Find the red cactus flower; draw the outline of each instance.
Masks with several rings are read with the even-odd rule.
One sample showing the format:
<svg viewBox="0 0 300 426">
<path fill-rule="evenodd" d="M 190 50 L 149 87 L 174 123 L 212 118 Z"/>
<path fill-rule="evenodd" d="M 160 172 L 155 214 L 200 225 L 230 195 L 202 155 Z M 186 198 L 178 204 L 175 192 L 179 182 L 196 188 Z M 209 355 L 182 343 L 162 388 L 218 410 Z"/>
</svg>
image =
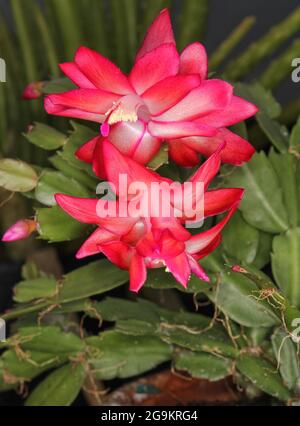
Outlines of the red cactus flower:
<svg viewBox="0 0 300 426">
<path fill-rule="evenodd" d="M 124 203 L 128 204 L 118 186 L 119 175 L 127 176 L 128 187 L 124 191 L 128 196 L 130 183 L 143 182 L 147 188 L 153 183 L 158 182 L 173 183 L 170 179 L 163 178 L 154 172 L 147 169 L 128 157 L 124 156 L 109 141 L 103 141 L 103 161 L 110 184 L 116 189 L 116 194 L 119 198 L 115 201 L 109 201 L 102 199 L 83 199 L 61 194 L 56 194 L 56 201 L 64 211 L 80 222 L 97 225 L 96 229 L 79 250 L 77 254 L 78 259 L 98 253 L 102 253 L 111 261 L 121 268 L 130 270 L 130 287 L 132 291 L 138 291 L 145 282 L 147 268 L 166 267 L 182 285 L 186 286 L 192 272 L 204 281 L 208 278 L 198 261 L 217 247 L 221 240 L 220 233 L 223 228 L 235 210 L 243 194 L 243 190 L 238 188 L 221 189 L 208 191 L 208 186 L 220 168 L 222 146 L 202 165 L 190 179 L 191 183 L 202 182 L 204 187 L 204 212 L 201 218 L 229 211 L 226 217 L 211 229 L 197 235 L 192 235 L 184 226 L 186 222 L 186 215 L 178 216 L 174 213 L 180 208 L 175 197 L 166 201 L 164 197 L 150 200 L 154 203 L 169 203 L 171 207 L 169 216 L 165 217 L 147 215 L 142 213 L 138 216 L 131 217 L 126 209 L 126 214 L 119 215 Z M 116 206 L 113 214 L 103 218 L 99 213 L 99 207 L 106 208 L 112 205 Z M 193 199 L 195 195 L 192 190 L 190 195 Z"/>
<path fill-rule="evenodd" d="M 74 62 L 60 64 L 61 69 L 79 88 L 60 94 L 49 95 L 45 100 L 46 112 L 56 115 L 85 119 L 101 123 L 101 133 L 104 138 L 108 136 L 112 143 L 122 152 L 142 164 L 147 164 L 158 152 L 162 140 L 169 142 L 171 158 L 186 167 L 198 163 L 198 152 L 208 157 L 222 141 L 226 140 L 226 147 L 222 153 L 222 160 L 234 164 L 239 164 L 249 160 L 254 152 L 253 147 L 245 140 L 224 128 L 248 118 L 256 113 L 257 109 L 253 104 L 233 95 L 233 87 L 226 82 L 218 79 L 207 80 L 207 57 L 204 47 L 199 43 L 190 44 L 181 54 L 177 52 L 168 10 L 164 9 L 152 24 L 137 55 L 135 63 L 129 75 L 124 75 L 118 67 L 98 53 L 85 47 L 81 47 L 77 50 Z M 91 140 L 76 153 L 80 159 L 91 163 L 97 143 L 101 143 L 102 137 Z"/>
<path fill-rule="evenodd" d="M 27 219 L 23 219 L 18 221 L 9 228 L 5 233 L 2 238 L 3 243 L 4 242 L 11 242 L 28 238 L 35 230 L 36 232 L 37 225 L 36 221 Z"/>
</svg>

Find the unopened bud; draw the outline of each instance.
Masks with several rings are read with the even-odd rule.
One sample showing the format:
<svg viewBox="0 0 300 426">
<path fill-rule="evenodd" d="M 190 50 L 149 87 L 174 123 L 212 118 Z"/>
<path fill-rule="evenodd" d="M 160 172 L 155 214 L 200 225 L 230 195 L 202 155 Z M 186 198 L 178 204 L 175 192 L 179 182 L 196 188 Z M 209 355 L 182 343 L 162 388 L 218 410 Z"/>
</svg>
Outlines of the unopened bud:
<svg viewBox="0 0 300 426">
<path fill-rule="evenodd" d="M 23 99 L 30 100 L 39 98 L 42 94 L 42 87 L 44 86 L 44 82 L 43 81 L 39 81 L 37 82 L 33 82 L 27 85 L 24 90 L 22 95 Z"/>
<path fill-rule="evenodd" d="M 22 219 L 24 220 L 20 220 L 11 226 L 5 233 L 2 238 L 3 243 L 4 242 L 11 242 L 24 239 L 28 237 L 36 230 L 37 226 L 37 225 L 36 221 L 27 219 Z"/>
</svg>

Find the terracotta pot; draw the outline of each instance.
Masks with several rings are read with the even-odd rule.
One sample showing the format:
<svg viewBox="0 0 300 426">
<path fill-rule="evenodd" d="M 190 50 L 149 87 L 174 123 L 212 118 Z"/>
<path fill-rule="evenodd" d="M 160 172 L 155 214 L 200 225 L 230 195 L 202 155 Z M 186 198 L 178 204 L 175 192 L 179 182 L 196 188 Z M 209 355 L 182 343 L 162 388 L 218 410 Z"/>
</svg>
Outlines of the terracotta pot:
<svg viewBox="0 0 300 426">
<path fill-rule="evenodd" d="M 178 375 L 168 370 L 139 379 L 129 384 L 124 385 L 117 390 L 109 393 L 103 402 L 103 405 L 138 406 L 171 406 L 228 404 L 233 405 L 244 398 L 243 394 L 237 390 L 231 379 L 227 379 L 215 382 L 211 382 L 203 379 L 192 379 L 188 377 Z"/>
</svg>

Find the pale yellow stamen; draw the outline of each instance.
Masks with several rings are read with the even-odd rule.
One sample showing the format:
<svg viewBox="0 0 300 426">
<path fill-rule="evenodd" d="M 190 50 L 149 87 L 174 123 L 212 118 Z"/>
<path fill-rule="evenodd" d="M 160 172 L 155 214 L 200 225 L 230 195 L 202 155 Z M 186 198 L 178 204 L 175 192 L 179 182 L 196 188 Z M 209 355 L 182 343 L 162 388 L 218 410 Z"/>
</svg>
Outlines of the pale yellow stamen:
<svg viewBox="0 0 300 426">
<path fill-rule="evenodd" d="M 119 122 L 135 122 L 139 119 L 138 118 L 136 111 L 128 110 L 125 109 L 121 102 L 113 106 L 105 115 L 109 117 L 108 118 L 107 124 L 112 125 Z"/>
</svg>

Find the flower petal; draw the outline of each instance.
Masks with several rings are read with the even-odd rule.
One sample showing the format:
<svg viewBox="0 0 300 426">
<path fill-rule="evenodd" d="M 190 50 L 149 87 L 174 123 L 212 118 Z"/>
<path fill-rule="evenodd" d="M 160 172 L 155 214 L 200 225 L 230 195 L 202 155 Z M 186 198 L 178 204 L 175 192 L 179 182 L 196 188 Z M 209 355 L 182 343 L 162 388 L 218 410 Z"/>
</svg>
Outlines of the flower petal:
<svg viewBox="0 0 300 426">
<path fill-rule="evenodd" d="M 186 96 L 191 90 L 199 86 L 201 82 L 201 78 L 195 74 L 193 75 L 178 75 L 169 77 L 159 82 L 147 90 L 142 95 L 142 97 L 149 110 L 152 115 L 157 115 L 161 114 L 173 106 Z"/>
<path fill-rule="evenodd" d="M 98 246 L 100 250 L 112 263 L 116 264 L 119 268 L 124 269 L 129 269 L 132 256 L 134 252 L 134 249 L 121 241 L 117 242 L 111 242 L 104 244 Z"/>
<path fill-rule="evenodd" d="M 170 43 L 175 44 L 174 36 L 169 12 L 168 9 L 163 9 L 153 22 L 149 28 L 146 35 L 141 47 L 136 57 L 136 61 L 139 59 L 147 53 L 163 44 Z"/>
<path fill-rule="evenodd" d="M 241 200 L 242 196 L 243 196 L 244 190 L 240 188 L 224 188 L 222 189 L 214 190 L 205 192 L 204 197 L 204 216 L 207 217 L 216 215 L 221 214 L 232 208 L 233 205 Z"/>
<path fill-rule="evenodd" d="M 95 148 L 97 143 L 101 138 L 102 137 L 97 136 L 85 143 L 77 150 L 75 154 L 78 159 L 87 163 L 92 163 L 93 161 L 93 156 Z"/>
<path fill-rule="evenodd" d="M 82 88 L 92 89 L 96 89 L 96 86 L 85 76 L 74 62 L 66 62 L 59 65 L 59 66 L 63 73 L 75 84 L 79 87 Z"/>
<path fill-rule="evenodd" d="M 194 89 L 183 99 L 174 106 L 156 118 L 159 121 L 177 121 L 192 120 L 216 111 L 224 109 L 230 101 L 232 96 L 233 88 L 230 84 L 221 80 L 213 79 L 211 80 L 204 80 L 198 88 Z"/>
<path fill-rule="evenodd" d="M 188 259 L 191 270 L 195 275 L 203 281 L 207 282 L 211 281 L 210 280 L 202 266 L 195 260 L 193 256 L 189 255 L 188 254 Z"/>
<path fill-rule="evenodd" d="M 205 257 L 218 248 L 222 241 L 222 236 L 220 233 L 212 242 L 199 252 L 192 256 L 197 260 L 199 260 Z"/>
<path fill-rule="evenodd" d="M 223 111 L 212 112 L 209 114 L 200 118 L 199 117 L 199 122 L 216 127 L 225 127 L 233 125 L 237 123 L 245 120 L 251 117 L 257 113 L 258 109 L 255 105 L 241 98 L 233 95 L 230 102 Z"/>
<path fill-rule="evenodd" d="M 148 125 L 148 130 L 152 136 L 162 140 L 165 139 L 173 139 L 199 135 L 204 136 L 212 136 L 216 134 L 216 131 L 213 127 L 200 125 L 194 121 L 183 121 L 167 122 L 151 121 Z"/>
<path fill-rule="evenodd" d="M 132 159 L 136 161 L 141 164 L 146 164 L 152 160 L 159 151 L 161 146 L 161 141 L 158 139 L 154 137 L 146 130 L 142 138 L 136 145 L 135 150 L 132 155 Z"/>
<path fill-rule="evenodd" d="M 180 74 L 199 74 L 202 80 L 206 79 L 208 70 L 208 60 L 206 51 L 204 47 L 201 43 L 196 42 L 196 43 L 191 44 L 184 49 L 180 57 Z"/>
<path fill-rule="evenodd" d="M 103 91 L 98 89 L 76 89 L 64 93 L 58 94 L 53 94 L 46 97 L 46 99 L 50 102 L 45 104 L 46 111 L 53 114 L 53 111 L 49 110 L 49 106 L 53 105 L 62 108 L 74 108 L 82 110 L 86 112 L 90 112 L 100 114 L 105 114 L 112 105 L 114 101 L 115 103 L 120 97 L 112 93 Z"/>
<path fill-rule="evenodd" d="M 171 217 L 151 217 L 151 222 L 153 229 L 160 230 L 169 230 L 172 236 L 173 235 L 177 240 L 181 241 L 185 241 L 190 238 L 190 234 L 181 224 L 178 219 L 178 218 L 170 216 Z"/>
<path fill-rule="evenodd" d="M 80 248 L 76 254 L 76 258 L 79 259 L 96 254 L 100 253 L 102 249 L 99 249 L 99 244 L 106 243 L 108 242 L 116 239 L 116 235 L 106 230 L 99 227 L 98 227 L 83 244 Z"/>
<path fill-rule="evenodd" d="M 125 74 L 123 74 L 119 68 L 106 58 L 99 53 L 88 48 L 81 46 L 77 51 L 75 55 L 75 62 L 79 68 L 84 74 L 97 88 L 117 94 L 124 95 L 134 92 Z"/>
<path fill-rule="evenodd" d="M 85 111 L 81 110 L 82 109 L 70 108 L 64 107 L 63 105 L 55 104 L 51 101 L 50 97 L 46 97 L 44 101 L 44 106 L 47 113 L 53 115 L 67 117 L 83 119 L 85 120 L 97 122 L 102 122 L 105 118 L 104 114 L 98 114 Z"/>
<path fill-rule="evenodd" d="M 221 153 L 225 146 L 225 144 L 223 141 L 218 147 L 214 153 L 206 160 L 190 178 L 189 181 L 194 183 L 199 182 L 204 183 L 204 190 L 206 190 L 210 183 L 213 178 L 215 177 L 219 170 L 221 163 Z"/>
<path fill-rule="evenodd" d="M 79 198 L 61 194 L 56 194 L 55 198 L 59 206 L 72 217 L 82 223 L 93 224 L 100 225 L 108 231 L 118 235 L 126 235 L 137 222 L 137 218 L 132 218 L 125 215 L 121 217 L 118 215 L 120 203 L 102 199 L 95 199 Z M 110 205 L 112 208 L 108 209 Z"/>
<path fill-rule="evenodd" d="M 141 288 L 145 282 L 147 277 L 147 270 L 144 259 L 140 256 L 136 254 L 134 255 L 133 255 L 131 259 L 129 271 L 130 275 L 130 290 L 134 292 L 138 292 Z"/>
<path fill-rule="evenodd" d="M 222 162 L 236 165 L 240 165 L 245 162 L 249 161 L 255 152 L 255 150 L 251 144 L 243 138 L 227 129 L 223 128 L 218 130 L 216 135 L 213 137 L 202 137 L 188 138 L 181 140 L 191 148 L 202 154 L 207 157 L 211 155 L 219 145 L 221 141 L 225 141 L 226 145 L 221 154 L 221 158 Z"/>
<path fill-rule="evenodd" d="M 55 199 L 58 205 L 67 213 L 72 217 L 78 221 L 84 223 L 91 224 L 95 224 L 99 223 L 99 218 L 97 214 L 97 204 L 98 200 L 96 199 L 79 198 L 67 195 L 61 194 L 56 194 Z"/>
<path fill-rule="evenodd" d="M 156 173 L 144 167 L 133 160 L 132 159 L 121 154 L 119 150 L 106 139 L 103 143 L 103 161 L 107 178 L 115 187 L 118 192 L 119 186 L 119 175 L 121 174 L 126 175 L 127 181 L 127 190 L 131 183 L 141 182 L 148 185 L 152 182 L 170 181 L 167 179 L 163 178 Z"/>
<path fill-rule="evenodd" d="M 238 207 L 238 202 L 221 221 L 216 225 L 208 230 L 201 233 L 197 235 L 193 235 L 186 243 L 186 249 L 189 254 L 196 254 L 200 252 L 209 246 L 218 236 L 224 227 Z"/>
<path fill-rule="evenodd" d="M 109 137 L 110 142 L 116 147 L 117 147 L 120 152 L 125 155 L 131 156 L 134 151 L 136 146 L 141 139 L 144 133 L 145 129 L 145 125 L 140 121 L 135 122 L 120 122 L 113 126 L 110 132 Z"/>
<path fill-rule="evenodd" d="M 188 145 L 181 142 L 181 139 L 176 139 L 169 141 L 170 143 L 168 144 L 169 148 L 169 155 L 172 160 L 179 165 L 183 167 L 193 167 L 200 163 L 198 162 L 200 161 L 198 152 L 188 146 Z"/>
<path fill-rule="evenodd" d="M 186 253 L 185 254 L 184 252 L 179 255 L 175 257 L 165 259 L 165 263 L 168 269 L 172 274 L 177 281 L 186 288 L 190 277 L 191 271 L 188 259 Z"/>
<path fill-rule="evenodd" d="M 160 251 L 160 253 L 163 259 L 166 259 L 170 257 L 175 257 L 185 251 L 185 244 L 174 237 L 172 233 L 171 233 L 169 229 L 164 229 L 158 242 L 158 246 Z"/>
<path fill-rule="evenodd" d="M 129 81 L 139 95 L 145 92 L 149 88 L 165 78 L 178 74 L 179 64 L 179 56 L 175 46 L 172 44 L 163 44 L 141 57 L 135 64 L 129 76 Z"/>
</svg>

